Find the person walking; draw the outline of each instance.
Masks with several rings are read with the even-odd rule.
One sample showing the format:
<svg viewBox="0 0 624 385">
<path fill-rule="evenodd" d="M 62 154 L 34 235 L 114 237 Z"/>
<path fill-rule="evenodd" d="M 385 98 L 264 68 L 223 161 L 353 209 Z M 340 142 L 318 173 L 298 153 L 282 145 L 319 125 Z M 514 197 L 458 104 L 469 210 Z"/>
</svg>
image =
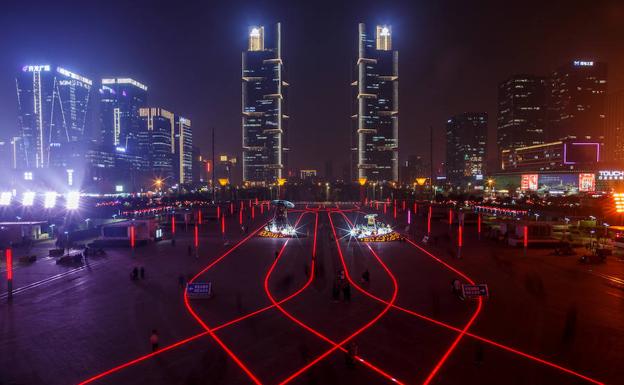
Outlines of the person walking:
<svg viewBox="0 0 624 385">
<path fill-rule="evenodd" d="M 156 329 L 153 329 L 151 335 L 149 339 L 152 348 L 152 352 L 154 352 L 158 350 L 159 340 L 158 334 Z"/>
</svg>

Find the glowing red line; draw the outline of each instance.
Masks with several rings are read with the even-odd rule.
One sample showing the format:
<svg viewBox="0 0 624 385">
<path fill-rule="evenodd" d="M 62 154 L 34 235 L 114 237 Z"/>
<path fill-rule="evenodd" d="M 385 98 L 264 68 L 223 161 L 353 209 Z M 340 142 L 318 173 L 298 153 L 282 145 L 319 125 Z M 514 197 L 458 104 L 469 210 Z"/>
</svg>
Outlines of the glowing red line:
<svg viewBox="0 0 624 385">
<path fill-rule="evenodd" d="M 331 350 L 339 349 L 344 352 L 348 352 L 345 348 L 335 342 L 316 330 L 312 328 L 295 317 L 290 313 L 280 306 L 280 303 L 276 302 L 269 288 L 268 282 L 288 243 L 288 240 L 282 247 L 277 257 L 265 277 L 264 288 L 267 296 L 275 307 L 287 317 L 301 327 L 335 347 Z M 397 383 L 402 384 L 393 377 L 357 355 L 355 359 L 384 377 L 389 379 Z M 313 257 L 311 265 L 311 273 L 309 279 L 309 283 L 313 280 L 315 265 L 315 260 Z M 285 380 L 282 384 L 286 383 L 299 375 L 307 369 L 302 368 L 300 372 L 294 376 L 289 377 L 290 379 Z M 316 229 L 318 222 L 318 214 L 316 214 L 315 229 L 315 237 L 316 235 Z M 315 249 L 313 249 L 313 256 L 315 253 Z"/>
<path fill-rule="evenodd" d="M 221 219 L 221 230 L 222 234 L 225 234 L 225 223 L 224 216 L 222 216 Z"/>
<path fill-rule="evenodd" d="M 461 247 L 463 246 L 463 226 L 460 224 L 458 228 L 458 246 Z"/>
<path fill-rule="evenodd" d="M 431 222 L 432 212 L 432 208 L 433 207 L 429 206 L 428 216 L 427 231 L 429 236 L 431 232 Z"/>
<path fill-rule="evenodd" d="M 197 249 L 199 245 L 198 234 L 198 227 L 196 224 L 194 227 L 194 240 L 195 248 Z"/>
<path fill-rule="evenodd" d="M 476 339 L 507 351 L 524 357 L 554 368 L 596 384 L 603 385 L 605 384 L 579 373 L 551 362 L 494 341 L 466 331 L 465 335 Z M 430 322 L 445 328 L 461 333 L 462 329 L 453 326 L 432 318 L 423 315 L 408 309 L 401 307 L 397 305 L 393 305 L 393 308 L 419 318 Z M 406 238 L 408 242 L 439 262 L 444 264 L 448 268 L 450 268 L 469 282 L 474 283 L 467 276 L 448 265 L 423 248 Z M 387 304 L 387 301 L 379 298 L 366 291 L 360 290 L 365 294 L 378 301 Z M 345 214 L 343 218 L 352 225 L 352 223 Z M 359 286 L 355 285 L 354 286 L 359 290 Z"/>
<path fill-rule="evenodd" d="M 449 209 L 449 225 L 452 225 L 453 217 L 452 209 Z"/>
<path fill-rule="evenodd" d="M 383 263 L 379 258 L 378 260 L 382 265 L 393 281 L 394 289 L 393 294 L 391 299 L 384 309 L 376 316 L 363 326 L 328 350 L 320 355 L 310 362 L 292 374 L 279 384 L 283 385 L 291 381 L 326 357 L 331 354 L 341 346 L 348 342 L 376 323 L 376 322 L 388 312 L 396 299 L 398 291 L 398 285 L 395 278 L 387 267 Z M 345 274 L 348 280 L 353 284 L 345 264 L 344 263 L 344 259 L 341 251 L 333 222 L 331 218 L 331 213 L 327 212 L 332 228 L 334 239 L 338 247 L 338 251 L 344 266 L 345 266 Z M 388 375 L 387 377 L 396 380 L 392 377 Z"/>
<path fill-rule="evenodd" d="M 175 234 L 175 229 L 176 231 L 175 224 L 175 213 L 172 214 L 171 222 L 172 230 L 172 234 Z"/>
<path fill-rule="evenodd" d="M 255 217 L 255 206 L 252 206 L 251 215 L 252 221 Z"/>
<path fill-rule="evenodd" d="M 220 218 L 221 216 L 220 210 L 220 206 L 217 206 L 217 218 Z"/>
<path fill-rule="evenodd" d="M 133 224 L 130 228 L 130 239 L 131 247 L 134 248 L 135 246 L 135 228 Z"/>
<path fill-rule="evenodd" d="M 201 226 L 202 223 L 202 212 L 200 209 L 197 214 L 198 216 L 198 221 Z"/>
<path fill-rule="evenodd" d="M 528 247 L 528 225 L 525 225 L 523 230 L 524 234 L 524 240 L 523 238 L 524 248 L 526 248 Z"/>
<path fill-rule="evenodd" d="M 243 212 L 242 208 L 239 212 L 239 224 L 242 225 L 243 223 Z"/>
<path fill-rule="evenodd" d="M 234 211 L 234 206 L 232 202 L 230 204 L 230 214 L 233 215 Z"/>
</svg>

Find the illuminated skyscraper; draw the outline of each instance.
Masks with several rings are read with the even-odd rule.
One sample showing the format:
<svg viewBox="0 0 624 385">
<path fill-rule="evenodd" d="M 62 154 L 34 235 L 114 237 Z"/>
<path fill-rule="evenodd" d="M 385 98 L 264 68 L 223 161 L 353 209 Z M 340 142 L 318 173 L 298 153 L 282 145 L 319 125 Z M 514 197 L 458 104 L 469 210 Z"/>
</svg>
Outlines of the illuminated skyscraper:
<svg viewBox="0 0 624 385">
<path fill-rule="evenodd" d="M 101 136 L 102 144 L 107 147 L 118 147 L 123 148 L 133 153 L 138 151 L 141 126 L 141 119 L 139 113 L 140 108 L 147 107 L 147 86 L 144 85 L 130 78 L 103 78 L 100 91 L 100 110 Z"/>
<path fill-rule="evenodd" d="M 488 126 L 488 117 L 487 113 L 463 113 L 452 117 L 447 121 L 446 132 L 447 145 L 446 150 L 446 166 L 447 180 L 453 187 L 467 186 L 469 183 L 473 185 L 483 179 L 484 169 L 486 162 L 486 145 Z"/>
<path fill-rule="evenodd" d="M 619 91 L 608 96 L 606 105 L 605 138 L 605 149 L 607 154 L 605 159 L 612 162 L 618 162 L 620 163 L 624 161 L 624 91 Z"/>
<path fill-rule="evenodd" d="M 176 177 L 176 181 L 181 184 L 189 184 L 193 182 L 192 178 L 193 178 L 192 170 L 193 164 L 193 144 L 191 122 L 189 119 L 175 115 L 175 146 L 174 169 L 174 173 Z"/>
<path fill-rule="evenodd" d="M 87 111 L 92 81 L 65 68 L 48 65 L 28 65 L 23 67 L 16 79 L 18 102 L 18 120 L 20 132 L 20 168 L 66 167 L 81 161 L 85 147 L 85 130 Z"/>
<path fill-rule="evenodd" d="M 562 66 L 551 75 L 551 87 L 548 116 L 548 136 L 552 141 L 567 138 L 583 140 L 588 139 L 599 140 L 604 137 L 605 102 L 607 87 L 607 65 L 604 63 L 585 60 L 574 60 Z"/>
<path fill-rule="evenodd" d="M 285 109 L 286 89 L 288 85 L 283 79 L 283 63 L 281 53 L 281 25 L 277 22 L 274 31 L 272 48 L 265 46 L 265 28 L 261 26 L 250 27 L 248 48 L 242 54 L 242 113 L 243 181 L 252 185 L 265 185 L 273 183 L 283 177 L 287 159 L 287 117 Z"/>
<path fill-rule="evenodd" d="M 352 85 L 357 89 L 355 97 L 356 104 L 355 123 L 352 133 L 352 163 L 355 179 L 366 178 L 369 182 L 398 181 L 398 51 L 392 49 L 392 26 L 376 26 L 374 33 L 367 30 L 365 24 L 360 23 L 358 38 L 357 79 Z"/>
<path fill-rule="evenodd" d="M 158 108 L 140 108 L 140 114 L 142 121 L 142 129 L 140 137 L 140 154 L 148 154 L 149 162 L 149 170 L 154 178 L 158 178 L 164 180 L 171 179 L 166 183 L 178 183 L 172 179 L 176 174 L 174 168 L 174 157 L 176 153 L 176 125 L 174 114 L 164 109 Z"/>
<path fill-rule="evenodd" d="M 547 97 L 548 83 L 546 78 L 529 75 L 515 75 L 499 84 L 498 96 L 498 112 L 497 141 L 499 153 L 504 149 L 511 149 L 545 143 L 544 135 L 547 121 Z"/>
</svg>

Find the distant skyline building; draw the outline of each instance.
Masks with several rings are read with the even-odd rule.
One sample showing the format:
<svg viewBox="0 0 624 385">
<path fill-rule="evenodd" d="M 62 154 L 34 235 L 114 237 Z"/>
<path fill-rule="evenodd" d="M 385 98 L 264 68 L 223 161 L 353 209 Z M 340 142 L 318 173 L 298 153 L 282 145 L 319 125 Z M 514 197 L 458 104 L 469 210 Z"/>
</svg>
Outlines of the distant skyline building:
<svg viewBox="0 0 624 385">
<path fill-rule="evenodd" d="M 488 114 L 484 112 L 471 113 L 467 112 L 452 117 L 447 121 L 446 130 L 446 179 L 453 187 L 466 186 L 469 182 L 473 185 L 482 181 L 485 173 L 486 157 L 486 147 L 488 128 Z"/>
<path fill-rule="evenodd" d="M 607 88 L 607 64 L 589 60 L 573 60 L 563 65 L 552 74 L 550 87 L 548 119 L 548 140 L 558 140 L 566 138 L 585 140 L 589 139 L 598 140 L 604 138 L 605 103 Z"/>
<path fill-rule="evenodd" d="M 139 112 L 142 122 L 142 132 L 140 136 L 140 153 L 148 155 L 150 170 L 153 177 L 165 181 L 170 184 L 174 182 L 174 158 L 176 151 L 175 141 L 176 127 L 175 117 L 173 113 L 161 108 L 141 108 Z"/>
<path fill-rule="evenodd" d="M 147 86 L 131 78 L 105 78 L 101 79 L 100 98 L 101 145 L 112 148 L 121 147 L 130 152 L 136 152 L 138 151 L 141 128 L 141 120 L 139 112 L 141 108 L 147 107 Z"/>
<path fill-rule="evenodd" d="M 606 107 L 605 130 L 605 147 L 606 153 L 605 160 L 611 162 L 620 162 L 624 161 L 624 91 L 620 91 L 607 96 Z"/>
<path fill-rule="evenodd" d="M 85 132 L 87 113 L 92 81 L 85 77 L 61 67 L 47 64 L 43 65 L 24 65 L 16 78 L 18 109 L 19 144 L 16 165 L 21 168 L 71 167 L 82 160 L 86 146 Z"/>
<path fill-rule="evenodd" d="M 352 83 L 355 88 L 356 113 L 352 117 L 355 123 L 352 132 L 352 179 L 366 178 L 370 182 L 398 181 L 398 51 L 392 49 L 392 27 L 388 25 L 377 25 L 373 31 L 367 30 L 365 23 L 358 23 L 358 55 L 356 64 L 357 74 L 357 80 Z"/>
<path fill-rule="evenodd" d="M 498 91 L 497 142 L 499 155 L 502 150 L 541 144 L 545 142 L 545 131 L 547 123 L 547 101 L 548 83 L 547 78 L 538 76 L 521 74 L 512 76 L 499 84 Z"/>
<path fill-rule="evenodd" d="M 288 151 L 287 138 L 286 91 L 288 84 L 284 80 L 284 67 L 281 52 L 281 23 L 276 23 L 273 33 L 271 46 L 266 46 L 265 31 L 264 26 L 254 26 L 249 29 L 248 48 L 242 54 L 242 144 L 243 182 L 252 185 L 262 186 L 275 183 L 284 176 L 284 171 L 287 166 L 287 155 Z"/>
<path fill-rule="evenodd" d="M 174 172 L 177 182 L 181 184 L 189 184 L 193 182 L 193 137 L 190 119 L 175 115 L 175 147 L 174 168 Z"/>
</svg>

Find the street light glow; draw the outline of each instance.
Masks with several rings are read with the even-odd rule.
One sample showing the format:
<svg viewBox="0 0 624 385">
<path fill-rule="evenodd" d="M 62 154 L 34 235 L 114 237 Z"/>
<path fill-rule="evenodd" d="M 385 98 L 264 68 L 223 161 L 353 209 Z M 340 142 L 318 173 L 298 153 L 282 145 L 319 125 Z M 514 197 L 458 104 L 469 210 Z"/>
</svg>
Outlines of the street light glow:
<svg viewBox="0 0 624 385">
<path fill-rule="evenodd" d="M 66 194 L 66 209 L 71 210 L 75 210 L 79 208 L 80 194 L 78 191 L 72 191 Z"/>
<path fill-rule="evenodd" d="M 22 205 L 28 207 L 33 206 L 35 197 L 35 192 L 29 191 L 27 191 L 23 193 L 22 198 Z"/>
<path fill-rule="evenodd" d="M 56 206 L 57 194 L 56 192 L 50 191 L 45 193 L 44 200 L 44 208 L 49 209 L 53 208 Z"/>
<path fill-rule="evenodd" d="M 9 192 L 5 191 L 5 192 L 0 193 L 0 206 L 9 206 L 12 200 L 12 194 L 9 190 Z"/>
</svg>

